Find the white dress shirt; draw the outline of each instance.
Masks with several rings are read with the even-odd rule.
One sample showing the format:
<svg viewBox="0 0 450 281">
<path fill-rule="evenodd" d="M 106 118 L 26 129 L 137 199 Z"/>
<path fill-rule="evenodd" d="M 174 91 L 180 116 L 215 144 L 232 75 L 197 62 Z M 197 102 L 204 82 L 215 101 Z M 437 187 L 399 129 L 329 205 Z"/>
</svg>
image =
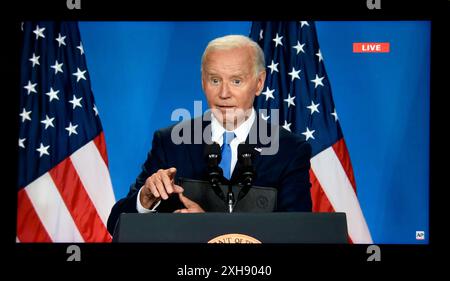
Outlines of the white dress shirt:
<svg viewBox="0 0 450 281">
<path fill-rule="evenodd" d="M 250 117 L 240 125 L 235 130 L 226 132 L 234 132 L 236 137 L 231 141 L 230 146 L 232 151 L 231 164 L 230 175 L 232 174 L 236 165 L 237 161 L 237 149 L 239 144 L 244 142 L 247 138 L 253 124 L 255 120 L 256 116 L 255 110 L 252 107 L 252 111 Z M 218 143 L 221 147 L 223 143 L 223 135 L 226 130 L 218 120 L 211 113 L 211 121 L 212 141 Z M 161 201 L 160 201 L 151 209 L 144 208 L 140 202 L 140 194 L 142 190 L 142 186 L 138 194 L 136 208 L 139 213 L 146 213 L 155 212 Z"/>
</svg>

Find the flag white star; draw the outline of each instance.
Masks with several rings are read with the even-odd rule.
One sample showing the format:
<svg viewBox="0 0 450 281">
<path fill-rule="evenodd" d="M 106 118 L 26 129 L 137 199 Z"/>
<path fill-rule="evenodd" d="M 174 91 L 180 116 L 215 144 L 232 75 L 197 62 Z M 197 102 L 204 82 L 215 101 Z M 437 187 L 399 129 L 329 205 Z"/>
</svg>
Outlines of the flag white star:
<svg viewBox="0 0 450 281">
<path fill-rule="evenodd" d="M 84 75 L 86 71 L 87 70 L 82 71 L 78 68 L 77 67 L 77 72 L 73 73 L 73 75 L 77 77 L 77 81 L 78 83 L 80 79 L 82 79 L 86 80 L 85 76 Z"/>
<path fill-rule="evenodd" d="M 41 123 L 45 124 L 45 128 L 46 130 L 49 126 L 54 127 L 53 121 L 55 118 L 56 117 L 50 118 L 47 116 L 49 115 L 46 115 L 46 119 L 41 121 Z"/>
<path fill-rule="evenodd" d="M 320 63 L 323 59 L 320 49 L 319 48 L 319 52 L 315 54 L 319 57 L 319 61 Z"/>
<path fill-rule="evenodd" d="M 291 97 L 289 92 L 288 94 L 288 98 L 283 100 L 288 103 L 288 109 L 290 106 L 291 105 L 295 106 L 294 100 L 295 98 L 295 96 Z"/>
<path fill-rule="evenodd" d="M 266 89 L 267 90 L 261 93 L 266 96 L 266 101 L 270 98 L 274 99 L 273 92 L 275 91 L 274 89 L 272 90 L 271 91 L 267 85 Z"/>
<path fill-rule="evenodd" d="M 65 41 L 66 36 L 61 36 L 60 32 L 58 35 L 58 38 L 54 39 L 58 42 L 58 47 L 60 47 L 62 45 L 66 45 L 64 39 Z"/>
<path fill-rule="evenodd" d="M 301 133 L 304 135 L 305 135 L 306 139 L 306 141 L 310 138 L 315 139 L 313 135 L 313 132 L 314 134 L 315 130 L 310 131 L 308 127 L 307 127 L 305 132 Z"/>
<path fill-rule="evenodd" d="M 28 60 L 32 62 L 32 66 L 33 68 L 36 64 L 39 65 L 40 65 L 39 60 L 40 56 L 36 56 L 34 52 L 33 55 L 33 57 Z"/>
<path fill-rule="evenodd" d="M 45 38 L 45 34 L 44 36 L 43 31 L 46 29 L 44 28 L 39 28 L 39 25 L 37 25 L 35 30 L 32 32 L 36 34 L 36 40 L 40 37 Z"/>
<path fill-rule="evenodd" d="M 28 93 L 28 95 L 32 92 L 37 93 L 36 89 L 35 88 L 37 84 L 38 83 L 33 83 L 32 85 L 30 80 L 29 80 L 27 85 L 23 87 L 26 89 L 27 89 Z"/>
<path fill-rule="evenodd" d="M 330 114 L 333 115 L 335 119 L 335 123 L 336 121 L 337 123 L 338 117 L 336 110 L 336 109 L 333 110 L 335 111 Z"/>
<path fill-rule="evenodd" d="M 43 143 L 40 143 L 40 147 L 37 149 L 36 150 L 40 153 L 40 157 L 42 157 L 44 154 L 49 155 L 48 148 L 49 150 L 50 145 L 46 146 L 43 145 Z"/>
<path fill-rule="evenodd" d="M 262 113 L 261 114 L 261 118 L 266 121 L 270 118 L 270 115 L 266 116 Z"/>
<path fill-rule="evenodd" d="M 51 67 L 52 68 L 55 70 L 55 75 L 59 72 L 63 73 L 62 67 L 63 65 L 63 63 L 60 63 L 60 65 L 56 59 L 54 66 L 53 64 Z"/>
<path fill-rule="evenodd" d="M 57 95 L 59 92 L 59 90 L 54 91 L 52 87 L 51 87 L 49 92 L 48 92 L 45 94 L 49 96 L 49 102 L 50 102 L 54 99 L 59 100 L 58 95 Z"/>
<path fill-rule="evenodd" d="M 311 101 L 311 105 L 306 107 L 311 110 L 311 115 L 315 112 L 316 112 L 320 113 L 318 109 L 318 107 L 320 104 L 321 103 L 315 104 L 314 105 L 314 101 Z"/>
<path fill-rule="evenodd" d="M 82 106 L 80 102 L 81 102 L 82 98 L 81 96 L 78 100 L 75 95 L 73 95 L 73 99 L 70 101 L 68 102 L 73 104 L 73 109 L 75 109 L 78 105 L 81 109 L 82 107 Z"/>
<path fill-rule="evenodd" d="M 284 125 L 282 127 L 289 131 L 290 132 L 291 132 L 290 125 L 291 127 L 291 123 L 287 123 L 286 119 L 284 122 Z"/>
<path fill-rule="evenodd" d="M 314 79 L 310 81 L 315 83 L 315 87 L 316 89 L 318 85 L 323 86 L 325 85 L 322 82 L 322 81 L 324 78 L 325 77 L 320 77 L 320 79 L 316 73 L 315 79 Z"/>
<path fill-rule="evenodd" d="M 24 142 L 26 139 L 27 138 L 20 139 L 22 138 L 19 138 L 18 143 L 19 147 L 25 148 Z"/>
<path fill-rule="evenodd" d="M 68 127 L 64 128 L 69 132 L 69 136 L 71 136 L 72 132 L 74 134 L 77 134 L 76 129 L 79 126 L 77 125 L 72 125 L 72 123 L 70 122 Z"/>
<path fill-rule="evenodd" d="M 21 22 L 21 31 L 23 31 L 23 28 L 24 22 Z"/>
<path fill-rule="evenodd" d="M 291 72 L 287 74 L 291 76 L 291 81 L 292 81 L 296 78 L 300 79 L 299 74 L 302 71 L 300 70 L 296 71 L 294 67 L 293 67 Z"/>
<path fill-rule="evenodd" d="M 299 40 L 298 42 L 297 40 L 297 45 L 293 46 L 292 48 L 296 49 L 297 51 L 297 56 L 299 53 L 300 52 L 306 53 L 305 52 L 303 48 L 305 46 L 305 42 L 304 44 L 300 44 Z"/>
<path fill-rule="evenodd" d="M 278 44 L 283 45 L 281 41 L 281 40 L 283 37 L 284 36 L 279 37 L 278 33 L 276 33 L 276 38 L 273 39 L 273 40 L 275 43 L 275 47 L 279 46 L 278 45 Z"/>
<path fill-rule="evenodd" d="M 271 65 L 267 65 L 269 66 L 267 67 L 271 69 L 271 73 L 272 75 L 273 71 L 279 72 L 277 68 L 277 67 L 279 63 L 276 63 L 276 65 L 272 59 Z"/>
<path fill-rule="evenodd" d="M 98 114 L 98 110 L 95 104 L 94 105 L 93 109 L 95 113 L 95 116 L 99 115 Z"/>
<path fill-rule="evenodd" d="M 22 117 L 22 124 L 25 120 L 29 120 L 31 121 L 30 115 L 32 111 L 26 111 L 26 110 L 24 107 L 22 113 L 18 114 Z"/>
<path fill-rule="evenodd" d="M 306 21 L 300 21 L 301 25 L 301 29 L 304 25 L 309 26 L 309 23 Z"/>
<path fill-rule="evenodd" d="M 80 50 L 80 55 L 83 55 L 84 53 L 84 49 L 82 44 L 80 41 L 80 45 L 76 47 L 76 48 Z"/>
<path fill-rule="evenodd" d="M 259 35 L 259 40 L 262 40 L 263 38 L 263 29 L 261 29 Z"/>
</svg>

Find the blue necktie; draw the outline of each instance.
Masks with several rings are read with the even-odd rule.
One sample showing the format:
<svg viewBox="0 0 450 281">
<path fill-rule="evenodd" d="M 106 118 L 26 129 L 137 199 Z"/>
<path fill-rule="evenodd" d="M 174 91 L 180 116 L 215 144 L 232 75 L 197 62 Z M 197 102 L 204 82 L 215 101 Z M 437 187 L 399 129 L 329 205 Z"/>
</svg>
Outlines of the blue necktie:
<svg viewBox="0 0 450 281">
<path fill-rule="evenodd" d="M 235 138 L 235 134 L 232 132 L 225 132 L 223 135 L 222 156 L 221 162 L 220 162 L 219 166 L 222 168 L 224 177 L 228 179 L 230 179 L 231 175 L 231 161 L 232 153 L 230 144 L 233 139 Z"/>
</svg>

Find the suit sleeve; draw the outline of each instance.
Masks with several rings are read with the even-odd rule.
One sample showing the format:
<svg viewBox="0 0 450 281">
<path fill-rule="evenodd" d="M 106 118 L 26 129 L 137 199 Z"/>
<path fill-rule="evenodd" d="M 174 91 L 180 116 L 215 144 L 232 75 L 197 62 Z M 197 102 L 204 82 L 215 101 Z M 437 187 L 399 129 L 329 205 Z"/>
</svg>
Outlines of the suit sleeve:
<svg viewBox="0 0 450 281">
<path fill-rule="evenodd" d="M 138 193 L 140 189 L 144 184 L 147 178 L 160 169 L 167 169 L 167 163 L 163 143 L 162 131 L 156 131 L 153 136 L 152 147 L 151 151 L 149 152 L 146 160 L 142 167 L 142 171 L 141 172 L 136 179 L 136 180 L 131 186 L 129 192 L 126 197 L 118 201 L 113 207 L 109 216 L 107 224 L 107 228 L 111 235 L 113 234 L 117 221 L 121 213 L 137 213 L 136 205 L 137 197 Z"/>
<path fill-rule="evenodd" d="M 277 210 L 285 212 L 312 212 L 312 202 L 310 189 L 311 185 L 309 175 L 311 152 L 311 147 L 309 143 L 302 141 L 298 141 L 293 147 L 296 148 L 294 152 L 290 151 L 289 154 L 294 156 L 288 164 L 282 174 L 281 187 L 279 190 Z"/>
</svg>

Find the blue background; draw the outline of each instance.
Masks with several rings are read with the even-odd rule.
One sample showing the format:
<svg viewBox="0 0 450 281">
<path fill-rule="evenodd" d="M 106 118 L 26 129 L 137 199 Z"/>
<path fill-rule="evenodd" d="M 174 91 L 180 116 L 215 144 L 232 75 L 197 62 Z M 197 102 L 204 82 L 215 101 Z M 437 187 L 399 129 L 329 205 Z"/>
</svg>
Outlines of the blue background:
<svg viewBox="0 0 450 281">
<path fill-rule="evenodd" d="M 352 162 L 356 180 L 359 200 L 375 244 L 392 243 L 398 244 L 427 243 L 429 236 L 429 176 L 430 22 L 316 22 L 319 42 L 332 88 L 334 100 Z M 194 100 L 203 100 L 203 111 L 207 105 L 201 88 L 200 69 L 200 58 L 208 42 L 216 37 L 228 34 L 238 34 L 249 35 L 251 22 L 80 22 L 79 24 L 94 94 L 104 129 L 108 152 L 110 171 L 115 194 L 117 200 L 125 196 L 131 183 L 135 180 L 150 148 L 153 134 L 156 129 L 173 124 L 171 114 L 174 109 L 186 108 L 194 115 Z M 352 52 L 352 42 L 390 42 L 391 52 L 382 54 L 356 54 Z M 416 230 L 425 230 L 425 240 L 420 241 L 415 239 Z"/>
</svg>

